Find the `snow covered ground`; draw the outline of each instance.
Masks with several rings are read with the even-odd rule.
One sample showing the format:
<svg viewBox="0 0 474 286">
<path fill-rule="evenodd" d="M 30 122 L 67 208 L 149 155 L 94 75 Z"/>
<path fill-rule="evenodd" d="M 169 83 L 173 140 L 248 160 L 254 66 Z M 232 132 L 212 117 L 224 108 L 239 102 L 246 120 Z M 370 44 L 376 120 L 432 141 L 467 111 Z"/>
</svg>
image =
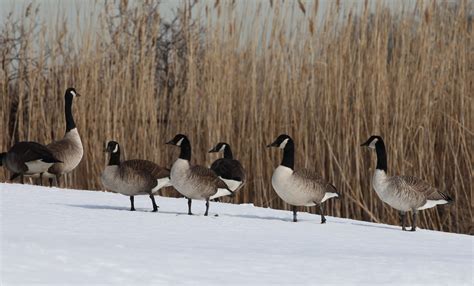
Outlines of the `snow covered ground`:
<svg viewBox="0 0 474 286">
<path fill-rule="evenodd" d="M 153 285 L 184 284 L 205 285 L 238 284 L 242 285 L 295 284 L 317 285 L 328 284 L 392 284 L 473 285 L 473 236 L 421 230 L 414 232 L 402 232 L 399 227 L 328 217 L 327 224 L 321 226 L 319 216 L 299 212 L 299 223 L 291 223 L 291 212 L 253 207 L 252 205 L 235 205 L 211 202 L 211 217 L 204 217 L 204 202 L 193 201 L 194 216 L 185 215 L 188 207 L 184 199 L 156 197 L 160 212 L 152 214 L 150 200 L 147 196 L 135 197 L 136 212 L 128 211 L 130 201 L 127 197 L 112 193 L 66 190 L 11 184 L 0 184 L 1 246 L 0 285 L 59 284 L 88 284 Z"/>
</svg>

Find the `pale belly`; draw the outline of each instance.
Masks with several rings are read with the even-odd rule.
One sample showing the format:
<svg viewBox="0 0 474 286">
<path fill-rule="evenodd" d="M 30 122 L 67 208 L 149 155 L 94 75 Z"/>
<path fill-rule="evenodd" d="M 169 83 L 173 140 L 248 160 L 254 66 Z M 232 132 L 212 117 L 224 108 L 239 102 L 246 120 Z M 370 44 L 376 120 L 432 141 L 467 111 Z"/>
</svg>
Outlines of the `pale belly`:
<svg viewBox="0 0 474 286">
<path fill-rule="evenodd" d="M 191 183 L 189 183 L 181 181 L 177 182 L 172 179 L 172 181 L 171 179 L 172 184 L 178 192 L 187 198 L 192 199 L 201 200 L 205 199 L 199 191 L 198 193 L 194 187 L 193 188 Z"/>
<path fill-rule="evenodd" d="M 293 171 L 287 167 L 279 166 L 274 172 L 272 178 L 272 185 L 275 191 L 282 200 L 291 205 L 298 206 L 312 206 L 316 205 L 310 193 L 301 190 L 302 185 L 300 185 L 292 179 L 292 175 Z"/>
<path fill-rule="evenodd" d="M 144 187 L 136 184 L 131 184 L 124 181 L 120 179 L 120 177 L 116 175 L 118 166 L 107 166 L 103 172 L 101 176 L 101 181 L 105 189 L 114 192 L 122 194 L 127 196 L 144 195 L 150 193 Z"/>
<path fill-rule="evenodd" d="M 198 191 L 192 181 L 187 178 L 189 178 L 188 174 L 190 169 L 189 168 L 189 164 L 187 160 L 178 159 L 173 165 L 171 169 L 170 175 L 171 179 L 170 181 L 174 188 L 181 194 L 187 198 L 192 199 L 196 199 L 200 200 L 205 199 L 202 195 L 202 193 Z"/>
</svg>

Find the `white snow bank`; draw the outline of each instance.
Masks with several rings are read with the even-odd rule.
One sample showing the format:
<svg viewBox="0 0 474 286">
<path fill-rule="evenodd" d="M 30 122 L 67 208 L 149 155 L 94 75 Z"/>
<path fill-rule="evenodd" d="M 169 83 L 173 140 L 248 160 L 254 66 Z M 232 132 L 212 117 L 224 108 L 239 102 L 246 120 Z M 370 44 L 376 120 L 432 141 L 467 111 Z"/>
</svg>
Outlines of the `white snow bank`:
<svg viewBox="0 0 474 286">
<path fill-rule="evenodd" d="M 158 197 L 159 213 L 151 213 L 151 202 L 147 196 L 135 197 L 136 212 L 129 212 L 129 197 L 110 193 L 53 189 L 28 185 L 0 184 L 1 246 L 0 285 L 50 284 L 94 284 L 147 285 L 184 284 L 206 285 L 237 284 L 257 285 L 268 284 L 386 284 L 473 285 L 473 240 L 471 236 L 430 231 L 402 232 L 399 227 L 328 217 L 327 224 L 321 226 L 319 216 L 300 212 L 297 223 L 291 222 L 292 214 L 288 211 L 259 208 L 249 205 L 235 205 L 211 202 L 210 217 L 204 217 L 204 201 L 193 201 L 194 216 L 188 216 L 186 200 Z"/>
</svg>

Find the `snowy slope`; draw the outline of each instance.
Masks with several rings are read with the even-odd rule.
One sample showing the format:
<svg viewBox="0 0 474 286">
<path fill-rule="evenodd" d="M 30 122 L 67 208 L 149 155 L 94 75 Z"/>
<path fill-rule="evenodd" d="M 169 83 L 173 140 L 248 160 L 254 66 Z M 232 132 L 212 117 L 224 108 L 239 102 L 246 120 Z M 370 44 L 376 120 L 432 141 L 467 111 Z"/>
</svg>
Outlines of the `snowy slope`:
<svg viewBox="0 0 474 286">
<path fill-rule="evenodd" d="M 210 212 L 219 216 L 204 217 L 204 202 L 195 201 L 193 205 L 194 216 L 185 215 L 187 208 L 185 199 L 156 197 L 160 212 L 152 214 L 150 199 L 145 196 L 135 198 L 136 212 L 128 212 L 129 202 L 127 197 L 112 193 L 64 190 L 12 184 L 0 184 L 1 244 L 0 285 L 50 284 L 102 284 L 139 285 L 193 284 L 205 285 L 236 284 L 258 285 L 267 284 L 390 284 L 473 285 L 473 240 L 471 236 L 420 230 L 414 233 L 400 231 L 399 227 L 329 217 L 326 225 L 319 224 L 319 216 L 299 212 L 300 223 L 291 223 L 291 212 L 238 205 L 211 203 Z"/>
</svg>

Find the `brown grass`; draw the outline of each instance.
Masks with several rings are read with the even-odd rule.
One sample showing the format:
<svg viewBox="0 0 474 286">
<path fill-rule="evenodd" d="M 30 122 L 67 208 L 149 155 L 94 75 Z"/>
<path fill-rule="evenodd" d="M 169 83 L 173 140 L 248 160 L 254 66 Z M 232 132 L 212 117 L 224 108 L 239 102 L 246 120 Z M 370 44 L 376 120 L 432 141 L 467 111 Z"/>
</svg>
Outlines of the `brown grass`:
<svg viewBox="0 0 474 286">
<path fill-rule="evenodd" d="M 372 134 L 381 134 L 387 143 L 390 174 L 410 174 L 420 177 L 455 197 L 455 204 L 423 211 L 419 219 L 421 227 L 472 234 L 473 108 L 474 49 L 472 27 L 472 1 L 460 1 L 457 7 L 433 2 L 395 14 L 381 5 L 362 5 L 359 12 L 344 10 L 336 3 L 326 11 L 318 11 L 318 2 L 276 1 L 238 7 L 231 1 L 209 1 L 181 9 L 172 27 L 167 30 L 156 6 L 147 2 L 136 7 L 126 6 L 125 1 L 103 8 L 99 24 L 86 26 L 79 32 L 68 29 L 62 18 L 54 28 L 42 24 L 32 7 L 20 18 L 9 18 L 3 23 L 0 41 L 0 84 L 1 92 L 0 149 L 5 150 L 17 140 L 33 140 L 44 143 L 62 137 L 65 124 L 63 117 L 63 93 L 68 86 L 74 86 L 83 96 L 75 103 L 74 111 L 85 149 L 84 160 L 68 178 L 70 188 L 100 189 L 99 175 L 105 164 L 103 145 L 110 138 L 122 143 L 126 158 L 145 158 L 170 167 L 178 151 L 162 144 L 177 133 L 189 134 L 193 149 L 193 162 L 209 165 L 217 156 L 207 154 L 207 150 L 218 141 L 228 141 L 248 172 L 249 182 L 232 202 L 251 202 L 259 206 L 287 209 L 287 205 L 279 199 L 270 184 L 272 171 L 281 161 L 281 153 L 264 147 L 281 133 L 289 133 L 296 142 L 296 166 L 312 168 L 336 185 L 343 195 L 342 200 L 329 202 L 327 209 L 331 216 L 398 224 L 398 214 L 378 198 L 370 185 L 376 155 L 358 146 Z M 1 171 L 0 178 L 4 182 L 9 174 Z M 315 16 L 324 13 L 323 21 Z M 169 189 L 166 194 L 176 194 Z"/>
</svg>

